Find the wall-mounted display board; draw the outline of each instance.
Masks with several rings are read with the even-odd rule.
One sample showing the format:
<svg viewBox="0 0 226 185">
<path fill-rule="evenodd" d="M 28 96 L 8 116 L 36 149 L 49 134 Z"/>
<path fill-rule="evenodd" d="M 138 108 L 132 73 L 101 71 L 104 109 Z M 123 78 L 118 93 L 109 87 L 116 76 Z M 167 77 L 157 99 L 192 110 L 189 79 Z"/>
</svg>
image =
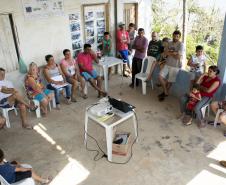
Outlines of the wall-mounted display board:
<svg viewBox="0 0 226 185">
<path fill-rule="evenodd" d="M 77 12 L 73 14 L 69 14 L 69 23 L 71 36 L 72 44 L 73 56 L 75 56 L 76 57 L 78 53 L 82 50 L 82 44 L 83 46 L 82 42 L 81 29 L 81 25 L 80 12 Z"/>
<path fill-rule="evenodd" d="M 23 7 L 23 11 L 26 18 L 42 18 L 51 16 L 62 15 L 64 14 L 64 7 L 63 0 L 22 0 Z"/>
<path fill-rule="evenodd" d="M 84 31 L 85 43 L 88 43 L 92 45 L 93 49 L 97 49 L 99 45 L 100 45 L 103 38 L 104 33 L 106 30 L 106 23 L 107 25 L 106 16 L 107 13 L 106 8 L 106 4 L 99 4 L 97 5 L 84 5 L 83 14 L 84 12 Z"/>
</svg>

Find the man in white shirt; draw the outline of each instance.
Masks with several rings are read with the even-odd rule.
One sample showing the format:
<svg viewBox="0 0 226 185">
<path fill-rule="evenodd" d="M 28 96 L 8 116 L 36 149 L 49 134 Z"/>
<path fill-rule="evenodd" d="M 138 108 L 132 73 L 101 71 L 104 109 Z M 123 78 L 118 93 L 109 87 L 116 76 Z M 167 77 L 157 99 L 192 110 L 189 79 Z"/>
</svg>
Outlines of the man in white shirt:
<svg viewBox="0 0 226 185">
<path fill-rule="evenodd" d="M 173 32 L 173 40 L 168 43 L 168 46 L 164 52 L 164 53 L 167 57 L 166 59 L 166 63 L 159 73 L 159 80 L 163 88 L 163 93 L 162 93 L 157 97 L 159 97 L 159 101 L 163 101 L 169 94 L 169 90 L 172 85 L 172 83 L 175 83 L 176 81 L 177 76 L 181 67 L 182 67 L 182 58 L 184 50 L 184 46 L 182 42 L 180 42 L 181 34 L 181 32 L 177 30 Z"/>
<path fill-rule="evenodd" d="M 0 108 L 9 108 L 13 106 L 18 107 L 20 110 L 20 115 L 22 123 L 22 127 L 28 129 L 32 129 L 32 126 L 27 123 L 27 119 L 26 108 L 28 108 L 32 111 L 34 111 L 38 108 L 33 105 L 28 104 L 13 86 L 12 82 L 5 80 L 5 70 L 2 68 L 0 68 Z"/>
</svg>

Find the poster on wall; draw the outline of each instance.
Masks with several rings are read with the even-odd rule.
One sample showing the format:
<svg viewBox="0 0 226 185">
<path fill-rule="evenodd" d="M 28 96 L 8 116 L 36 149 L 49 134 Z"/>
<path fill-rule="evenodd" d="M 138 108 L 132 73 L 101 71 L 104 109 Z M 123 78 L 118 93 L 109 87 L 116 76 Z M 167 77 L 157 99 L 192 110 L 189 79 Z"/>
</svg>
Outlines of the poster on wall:
<svg viewBox="0 0 226 185">
<path fill-rule="evenodd" d="M 26 18 L 42 18 L 52 16 L 59 16 L 64 14 L 64 8 L 63 0 L 22 0 L 24 14 Z"/>
<path fill-rule="evenodd" d="M 71 14 L 69 14 L 69 24 L 71 36 L 72 43 L 73 57 L 76 57 L 78 53 L 82 50 L 82 42 L 81 29 L 80 14 L 78 11 L 77 13 Z"/>
<path fill-rule="evenodd" d="M 102 40 L 103 40 L 103 36 L 106 29 L 106 23 L 105 10 L 105 6 L 104 4 L 102 5 L 84 6 L 84 28 L 85 38 L 85 42 L 91 44 L 93 48 L 93 49 L 97 50 L 101 44 Z"/>
</svg>

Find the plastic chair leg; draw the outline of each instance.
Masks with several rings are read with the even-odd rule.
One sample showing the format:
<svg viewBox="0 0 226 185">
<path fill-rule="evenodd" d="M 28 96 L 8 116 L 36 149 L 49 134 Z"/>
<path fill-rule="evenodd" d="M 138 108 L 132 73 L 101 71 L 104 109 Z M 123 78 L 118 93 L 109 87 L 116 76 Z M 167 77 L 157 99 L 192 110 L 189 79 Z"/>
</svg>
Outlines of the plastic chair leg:
<svg viewBox="0 0 226 185">
<path fill-rule="evenodd" d="M 6 127 L 9 128 L 11 127 L 8 114 L 8 109 L 3 109 L 2 112 L 4 118 L 5 116 L 6 122 Z"/>
<path fill-rule="evenodd" d="M 147 84 L 143 79 L 142 82 L 142 91 L 143 95 L 146 95 L 146 88 Z"/>
<path fill-rule="evenodd" d="M 217 123 L 219 119 L 220 113 L 221 113 L 225 110 L 221 109 L 217 109 L 219 110 L 217 111 L 216 116 L 214 122 L 214 127 L 218 126 L 217 125 Z"/>
<path fill-rule="evenodd" d="M 39 118 L 41 117 L 40 104 L 37 100 L 33 100 L 33 101 L 36 107 L 37 106 L 38 107 L 35 112 L 36 112 L 36 117 Z"/>
<path fill-rule="evenodd" d="M 152 81 L 151 79 L 151 85 L 152 91 L 154 88 L 153 79 Z"/>
</svg>

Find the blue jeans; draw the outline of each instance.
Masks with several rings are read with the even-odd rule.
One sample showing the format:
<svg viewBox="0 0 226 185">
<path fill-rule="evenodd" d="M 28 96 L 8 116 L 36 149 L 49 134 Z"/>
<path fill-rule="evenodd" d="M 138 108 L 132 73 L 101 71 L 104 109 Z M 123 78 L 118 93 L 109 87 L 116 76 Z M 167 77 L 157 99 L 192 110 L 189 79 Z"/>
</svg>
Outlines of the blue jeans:
<svg viewBox="0 0 226 185">
<path fill-rule="evenodd" d="M 61 88 L 54 88 L 50 83 L 49 85 L 48 83 L 47 88 L 54 91 L 55 98 L 56 104 L 59 104 L 60 92 L 61 89 L 64 88 L 66 91 L 66 98 L 69 99 L 70 99 L 71 95 L 71 85 L 69 84 L 65 86 Z"/>
</svg>

